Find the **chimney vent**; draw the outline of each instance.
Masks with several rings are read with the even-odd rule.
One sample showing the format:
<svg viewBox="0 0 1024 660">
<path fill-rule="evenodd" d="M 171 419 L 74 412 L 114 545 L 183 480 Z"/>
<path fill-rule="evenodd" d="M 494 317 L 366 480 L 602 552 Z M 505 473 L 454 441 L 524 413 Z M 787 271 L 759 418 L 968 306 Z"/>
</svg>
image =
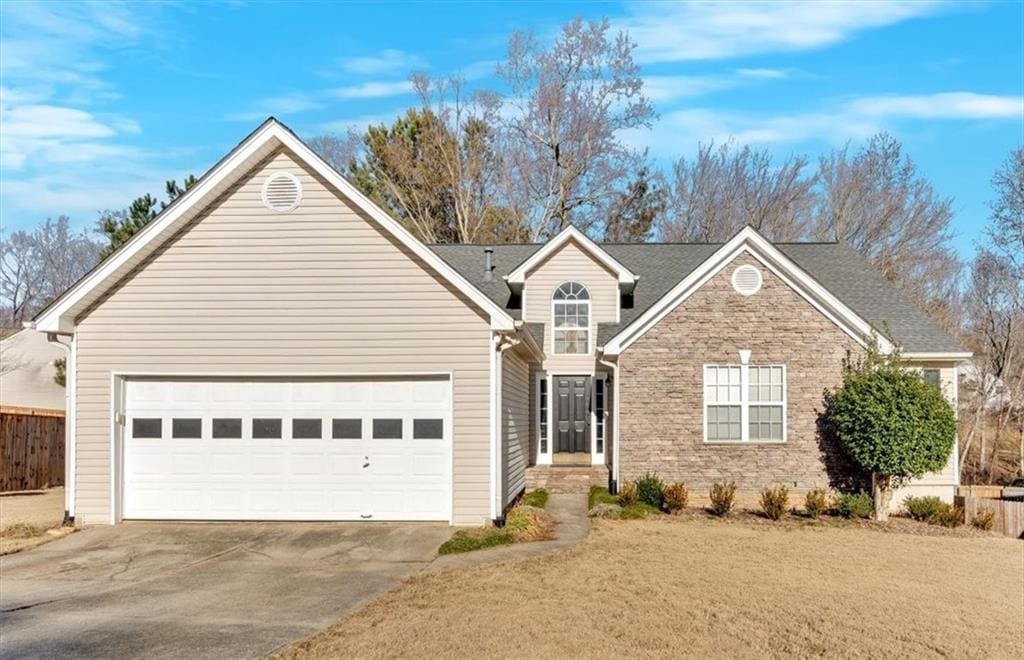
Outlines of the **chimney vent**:
<svg viewBox="0 0 1024 660">
<path fill-rule="evenodd" d="M 484 248 L 485 258 L 485 264 L 484 281 L 493 281 L 493 272 L 492 257 L 494 250 L 491 246 Z"/>
</svg>

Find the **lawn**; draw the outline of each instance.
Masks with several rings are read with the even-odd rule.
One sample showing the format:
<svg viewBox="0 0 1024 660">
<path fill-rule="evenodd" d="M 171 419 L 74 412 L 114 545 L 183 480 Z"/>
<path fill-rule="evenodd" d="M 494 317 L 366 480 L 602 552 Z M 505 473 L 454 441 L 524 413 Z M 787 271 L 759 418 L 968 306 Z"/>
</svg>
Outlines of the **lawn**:
<svg viewBox="0 0 1024 660">
<path fill-rule="evenodd" d="M 64 495 L 62 487 L 52 490 L 5 494 L 0 497 L 0 556 L 33 548 L 73 532 L 75 528 L 62 526 L 64 511 Z"/>
<path fill-rule="evenodd" d="M 865 526 L 799 525 L 690 518 L 637 521 L 599 521 L 583 543 L 559 555 L 419 576 L 286 652 L 285 657 L 559 657 L 564 656 L 759 657 L 1024 657 L 1024 546 L 1020 541 L 961 530 L 943 531 L 915 522 L 925 534 L 887 533 Z"/>
</svg>

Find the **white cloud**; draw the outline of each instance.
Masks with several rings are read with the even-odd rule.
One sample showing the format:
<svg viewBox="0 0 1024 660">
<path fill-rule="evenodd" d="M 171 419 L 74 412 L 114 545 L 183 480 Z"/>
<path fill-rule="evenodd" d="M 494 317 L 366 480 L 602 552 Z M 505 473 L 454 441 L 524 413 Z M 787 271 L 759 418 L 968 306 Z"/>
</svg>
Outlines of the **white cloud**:
<svg viewBox="0 0 1024 660">
<path fill-rule="evenodd" d="M 850 110 L 859 114 L 882 117 L 901 117 L 923 119 L 1024 119 L 1024 97 L 990 95 L 967 92 L 951 92 L 926 95 L 901 95 L 868 97 L 857 100 L 851 104 Z"/>
<path fill-rule="evenodd" d="M 902 121 L 954 120 L 997 121 L 1024 118 L 1024 98 L 959 92 L 914 96 L 871 96 L 854 99 L 830 109 L 784 115 L 763 116 L 703 108 L 680 109 L 664 113 L 651 130 L 632 130 L 623 132 L 623 138 L 636 147 L 650 149 L 656 156 L 673 157 L 692 151 L 699 142 L 734 140 L 741 144 L 772 144 L 816 140 L 831 144 L 840 144 L 851 139 L 862 139 Z"/>
<path fill-rule="evenodd" d="M 346 133 L 350 130 L 360 132 L 364 131 L 368 126 L 381 124 L 390 125 L 396 118 L 404 113 L 405 109 L 397 109 L 391 112 L 362 115 L 354 117 L 337 119 L 326 122 L 321 125 L 321 130 L 327 132 L 342 133 Z"/>
<path fill-rule="evenodd" d="M 263 99 L 256 102 L 250 110 L 227 114 L 227 119 L 231 121 L 258 121 L 263 120 L 270 116 L 282 117 L 312 110 L 322 109 L 323 104 L 306 94 L 302 93 L 292 93 Z"/>
<path fill-rule="evenodd" d="M 770 52 L 789 52 L 820 48 L 841 42 L 864 30 L 883 27 L 938 11 L 943 5 L 935 0 L 922 0 L 918 2 L 841 0 L 829 2 L 807 1 L 767 2 L 688 2 L 675 4 L 651 3 L 634 3 L 630 16 L 617 22 L 617 26 L 628 30 L 632 39 L 638 44 L 637 59 L 642 63 L 716 59 Z"/>
<path fill-rule="evenodd" d="M 422 65 L 422 60 L 416 55 L 395 49 L 384 49 L 373 55 L 345 58 L 340 61 L 341 68 L 348 72 L 363 75 L 375 75 L 398 72 L 408 73 L 411 69 Z"/>
<path fill-rule="evenodd" d="M 362 83 L 357 85 L 347 86 L 331 90 L 330 94 L 335 97 L 346 99 L 365 99 L 391 97 L 411 93 L 414 89 L 412 81 L 407 80 L 403 81 L 374 81 Z"/>
<path fill-rule="evenodd" d="M 5 97 L 0 107 L 0 133 L 4 137 L 0 146 L 0 166 L 5 170 L 20 170 L 30 161 L 39 168 L 54 163 L 81 162 L 115 155 L 123 156 L 134 151 L 132 148 L 101 141 L 119 135 L 139 132 L 138 124 L 132 120 L 118 117 L 102 119 L 89 112 L 78 109 L 44 104 L 26 104 L 10 105 Z"/>
<path fill-rule="evenodd" d="M 781 79 L 787 77 L 787 72 L 783 70 L 767 68 L 742 68 L 735 71 L 739 76 L 757 79 Z"/>
<path fill-rule="evenodd" d="M 738 69 L 730 73 L 703 75 L 652 75 L 644 77 L 644 93 L 656 104 L 686 98 L 692 98 L 738 87 L 758 84 L 785 78 L 788 74 L 784 71 L 775 69 Z"/>
</svg>

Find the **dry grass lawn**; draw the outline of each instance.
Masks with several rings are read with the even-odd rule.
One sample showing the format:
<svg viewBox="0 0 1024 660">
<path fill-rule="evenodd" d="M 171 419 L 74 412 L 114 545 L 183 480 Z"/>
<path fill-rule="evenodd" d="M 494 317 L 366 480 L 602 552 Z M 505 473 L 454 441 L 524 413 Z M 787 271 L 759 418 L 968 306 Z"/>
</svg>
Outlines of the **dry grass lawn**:
<svg viewBox="0 0 1024 660">
<path fill-rule="evenodd" d="M 598 521 L 585 542 L 560 555 L 420 576 L 283 654 L 289 658 L 364 657 L 611 657 L 615 656 L 706 657 L 891 657 L 1024 658 L 1024 544 L 1011 539 L 977 534 L 946 535 L 883 533 L 866 526 L 817 527 L 729 522 L 692 518 L 643 521 Z"/>
</svg>

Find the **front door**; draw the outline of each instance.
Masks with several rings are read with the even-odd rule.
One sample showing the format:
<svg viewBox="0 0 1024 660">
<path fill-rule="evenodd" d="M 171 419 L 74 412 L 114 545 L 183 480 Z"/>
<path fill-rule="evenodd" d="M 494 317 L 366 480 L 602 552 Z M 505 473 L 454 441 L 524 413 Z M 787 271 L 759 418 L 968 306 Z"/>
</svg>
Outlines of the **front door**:
<svg viewBox="0 0 1024 660">
<path fill-rule="evenodd" d="M 590 390 L 590 376 L 556 376 L 558 397 L 557 436 L 554 449 L 556 453 L 590 453 L 590 445 L 588 429 Z"/>
</svg>

